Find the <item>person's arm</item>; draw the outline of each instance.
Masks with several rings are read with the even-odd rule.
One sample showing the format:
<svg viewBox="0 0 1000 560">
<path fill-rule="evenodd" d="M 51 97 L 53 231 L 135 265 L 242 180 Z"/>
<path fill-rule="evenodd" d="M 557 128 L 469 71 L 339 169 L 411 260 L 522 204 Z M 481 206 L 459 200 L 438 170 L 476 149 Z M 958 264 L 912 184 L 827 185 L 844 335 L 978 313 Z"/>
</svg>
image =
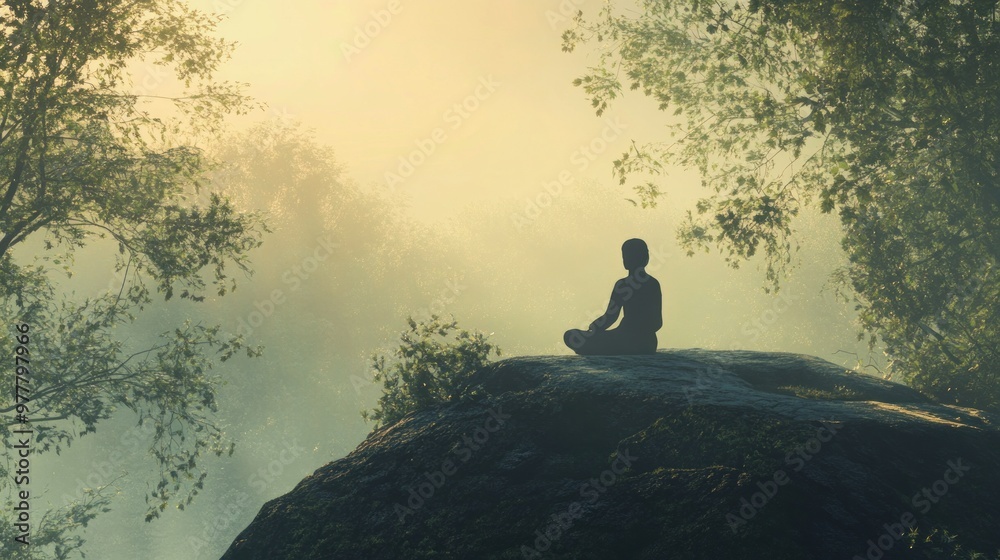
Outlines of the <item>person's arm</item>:
<svg viewBox="0 0 1000 560">
<path fill-rule="evenodd" d="M 663 326 L 662 309 L 662 294 L 660 285 L 657 281 L 654 286 L 655 290 L 653 292 L 653 309 L 655 310 L 654 321 L 654 332 L 659 330 Z"/>
<path fill-rule="evenodd" d="M 617 321 L 622 308 L 622 303 L 617 296 L 618 294 L 618 282 L 615 287 L 612 293 L 607 309 L 603 315 L 595 320 L 591 323 L 588 330 L 596 332 L 605 331 Z"/>
</svg>

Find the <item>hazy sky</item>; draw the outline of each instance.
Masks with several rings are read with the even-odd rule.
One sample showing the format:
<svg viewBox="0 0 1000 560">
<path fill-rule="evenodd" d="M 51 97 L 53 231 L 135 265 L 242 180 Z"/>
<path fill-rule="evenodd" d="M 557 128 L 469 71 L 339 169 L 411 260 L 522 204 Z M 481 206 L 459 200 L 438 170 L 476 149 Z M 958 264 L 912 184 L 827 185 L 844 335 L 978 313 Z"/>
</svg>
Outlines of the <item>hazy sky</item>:
<svg viewBox="0 0 1000 560">
<path fill-rule="evenodd" d="M 417 216 L 440 217 L 492 197 L 509 196 L 525 199 L 539 195 L 545 182 L 557 180 L 561 172 L 570 171 L 574 183 L 587 176 L 617 188 L 610 174 L 610 161 L 618 157 L 632 139 L 665 139 L 662 114 L 638 94 L 614 106 L 603 120 L 596 117 L 583 92 L 570 84 L 595 58 L 592 53 L 561 51 L 561 32 L 571 25 L 566 15 L 579 8 L 593 14 L 603 3 L 596 0 L 515 0 L 504 2 L 440 0 L 434 2 L 382 1 L 333 2 L 308 0 L 287 4 L 257 0 L 192 0 L 193 5 L 227 14 L 219 32 L 240 44 L 221 77 L 250 83 L 249 94 L 268 104 L 266 117 L 298 120 L 316 129 L 318 140 L 332 146 L 351 177 L 361 184 L 394 189 L 410 201 Z M 689 173 L 670 177 L 674 186 L 697 187 L 697 178 Z"/>
</svg>

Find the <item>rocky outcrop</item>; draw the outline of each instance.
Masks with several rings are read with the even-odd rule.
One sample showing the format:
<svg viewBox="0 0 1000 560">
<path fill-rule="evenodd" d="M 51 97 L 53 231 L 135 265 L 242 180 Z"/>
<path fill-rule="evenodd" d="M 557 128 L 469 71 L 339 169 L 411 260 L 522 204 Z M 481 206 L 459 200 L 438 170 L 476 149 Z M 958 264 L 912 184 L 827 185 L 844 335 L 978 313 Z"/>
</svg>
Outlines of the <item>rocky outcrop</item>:
<svg viewBox="0 0 1000 560">
<path fill-rule="evenodd" d="M 779 353 L 685 350 L 646 356 L 598 357 L 521 357 L 500 361 L 477 372 L 470 381 L 467 399 L 411 415 L 396 424 L 373 432 L 354 452 L 317 470 L 289 493 L 264 505 L 255 520 L 235 540 L 222 560 L 327 559 L 532 559 L 743 559 L 962 558 L 974 551 L 995 555 L 1000 549 L 1000 430 L 996 418 L 979 411 L 935 404 L 909 388 L 848 370 L 814 357 Z"/>
</svg>

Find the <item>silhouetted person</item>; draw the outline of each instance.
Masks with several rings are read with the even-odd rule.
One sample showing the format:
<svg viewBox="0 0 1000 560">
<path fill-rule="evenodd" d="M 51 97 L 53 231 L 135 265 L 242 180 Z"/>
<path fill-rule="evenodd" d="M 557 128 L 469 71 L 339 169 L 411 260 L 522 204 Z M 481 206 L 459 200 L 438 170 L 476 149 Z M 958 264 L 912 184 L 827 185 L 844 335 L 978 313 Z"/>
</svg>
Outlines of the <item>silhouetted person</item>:
<svg viewBox="0 0 1000 560">
<path fill-rule="evenodd" d="M 564 338 L 566 345 L 580 355 L 654 354 L 657 344 L 656 332 L 662 327 L 662 298 L 659 282 L 644 271 L 649 259 L 647 244 L 640 239 L 629 239 L 622 246 L 623 265 L 629 272 L 628 276 L 616 281 L 606 313 L 591 323 L 588 330 L 571 329 L 565 333 Z M 624 315 L 619 326 L 609 330 L 623 310 Z"/>
</svg>

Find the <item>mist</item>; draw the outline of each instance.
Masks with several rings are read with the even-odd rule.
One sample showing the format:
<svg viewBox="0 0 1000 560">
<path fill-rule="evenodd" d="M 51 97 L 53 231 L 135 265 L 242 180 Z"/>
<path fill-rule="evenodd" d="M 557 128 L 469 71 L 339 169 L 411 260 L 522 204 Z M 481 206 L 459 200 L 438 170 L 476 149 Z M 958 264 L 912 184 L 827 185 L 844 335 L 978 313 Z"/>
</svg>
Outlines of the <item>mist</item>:
<svg viewBox="0 0 1000 560">
<path fill-rule="evenodd" d="M 624 276 L 620 246 L 627 238 L 643 238 L 651 249 L 648 270 L 663 286 L 664 327 L 658 332 L 659 348 L 753 349 L 805 353 L 875 374 L 880 363 L 859 334 L 852 303 L 838 297 L 830 275 L 844 264 L 837 217 L 815 213 L 799 216 L 795 263 L 777 291 L 769 290 L 760 259 L 732 268 L 718 252 L 688 256 L 676 239 L 677 227 L 704 192 L 697 173 L 679 168 L 654 179 L 667 194 L 655 208 L 642 208 L 634 192 L 612 177 L 612 162 L 634 142 L 663 138 L 665 117 L 642 95 L 628 96 L 600 118 L 571 81 L 595 62 L 585 53 L 563 54 L 560 37 L 575 9 L 598 10 L 598 2 L 583 0 L 411 4 L 403 0 L 333 3 L 310 0 L 290 6 L 251 0 L 191 0 L 191 6 L 224 15 L 218 34 L 240 44 L 219 78 L 244 82 L 263 109 L 231 120 L 230 128 L 204 149 L 219 163 L 192 205 L 216 194 L 231 198 L 241 210 L 262 213 L 271 231 L 251 257 L 252 275 L 238 275 L 234 292 L 202 302 L 156 302 L 130 329 L 127 342 L 141 348 L 165 326 L 189 320 L 216 325 L 264 348 L 261 358 L 236 357 L 213 370 L 223 381 L 217 419 L 237 446 L 232 456 L 208 459 L 205 489 L 184 511 L 168 509 L 160 519 L 144 523 L 144 496 L 158 474 L 142 440 L 143 429 L 126 410 L 58 455 L 45 453 L 35 460 L 38 484 L 47 489 L 34 507 L 43 511 L 106 483 L 116 490 L 110 509 L 83 529 L 88 557 L 112 560 L 187 560 L 219 557 L 265 502 L 288 491 L 317 468 L 350 453 L 372 430 L 359 413 L 373 407 L 380 393 L 369 370 L 371 356 L 392 348 L 409 317 L 453 316 L 461 328 L 486 332 L 505 356 L 571 354 L 561 341 L 565 329 L 584 327 L 604 311 L 615 280 Z M 115 244 L 104 240 L 77 252 L 74 277 L 60 280 L 60 288 L 73 299 L 121 289 L 123 275 L 113 270 Z M 151 94 L 170 91 L 171 83 L 139 61 L 133 69 L 136 86 Z"/>
</svg>

